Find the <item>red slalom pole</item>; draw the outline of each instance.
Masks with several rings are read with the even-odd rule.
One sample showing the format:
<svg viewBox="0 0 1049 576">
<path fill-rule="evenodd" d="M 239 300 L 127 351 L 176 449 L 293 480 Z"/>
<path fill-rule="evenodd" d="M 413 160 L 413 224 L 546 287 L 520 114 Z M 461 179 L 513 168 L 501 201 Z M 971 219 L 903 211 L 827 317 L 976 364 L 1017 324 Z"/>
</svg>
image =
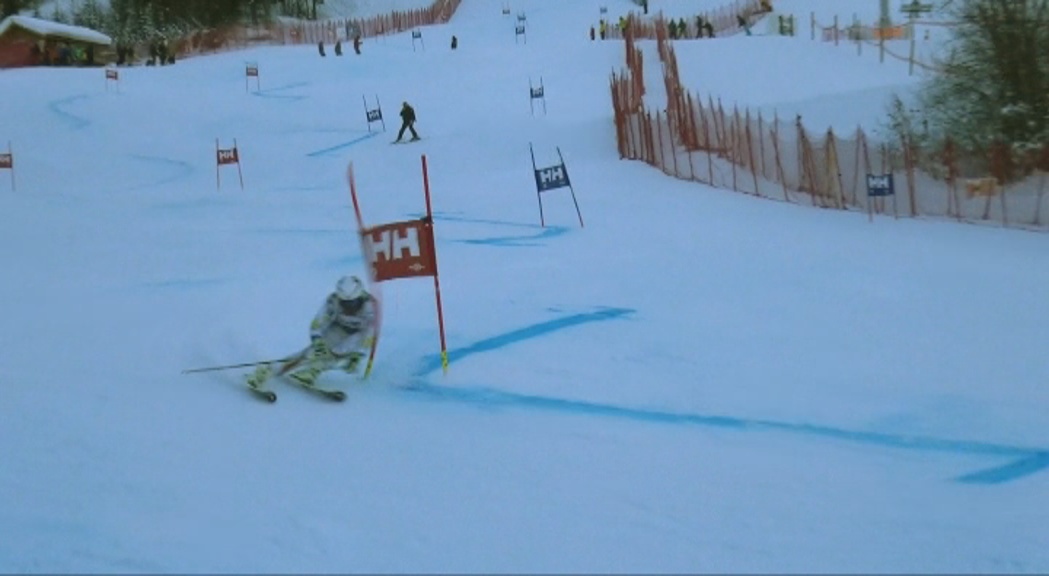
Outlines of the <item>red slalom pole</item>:
<svg viewBox="0 0 1049 576">
<path fill-rule="evenodd" d="M 440 337 L 442 370 L 446 375 L 448 368 L 448 359 L 442 309 L 438 267 L 436 259 L 436 244 L 433 234 L 433 219 L 429 186 L 427 164 L 425 153 L 421 158 L 424 187 L 427 215 L 427 225 L 431 238 L 431 246 L 432 268 L 434 271 L 434 285 Z"/>
</svg>

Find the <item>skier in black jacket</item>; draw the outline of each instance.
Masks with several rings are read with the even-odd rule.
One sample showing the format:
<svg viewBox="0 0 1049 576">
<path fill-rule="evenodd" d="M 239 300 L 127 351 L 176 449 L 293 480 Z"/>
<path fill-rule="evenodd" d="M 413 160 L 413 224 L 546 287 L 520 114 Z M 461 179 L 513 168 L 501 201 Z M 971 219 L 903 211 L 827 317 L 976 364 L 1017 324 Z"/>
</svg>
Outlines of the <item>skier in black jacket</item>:
<svg viewBox="0 0 1049 576">
<path fill-rule="evenodd" d="M 416 120 L 415 112 L 413 108 L 405 101 L 402 106 L 400 113 L 402 120 L 402 125 L 395 142 L 400 142 L 405 130 L 409 130 L 412 135 L 411 141 L 416 141 L 421 139 L 414 128 L 414 124 Z"/>
</svg>

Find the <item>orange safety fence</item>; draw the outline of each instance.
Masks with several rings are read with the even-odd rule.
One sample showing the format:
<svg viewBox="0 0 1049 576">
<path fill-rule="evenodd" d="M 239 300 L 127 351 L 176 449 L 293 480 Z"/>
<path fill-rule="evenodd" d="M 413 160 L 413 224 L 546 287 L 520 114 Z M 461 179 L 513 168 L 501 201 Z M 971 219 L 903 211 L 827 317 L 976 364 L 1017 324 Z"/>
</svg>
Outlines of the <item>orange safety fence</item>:
<svg viewBox="0 0 1049 576">
<path fill-rule="evenodd" d="M 787 120 L 733 107 L 729 110 L 711 96 L 704 99 L 684 89 L 679 78 L 673 46 L 665 34 L 655 33 L 668 96 L 666 106 L 651 110 L 638 97 L 644 94 L 641 55 L 627 34 L 627 68 L 611 75 L 610 84 L 618 148 L 621 158 L 643 161 L 672 176 L 771 199 L 815 206 L 907 217 L 945 217 L 970 222 L 987 222 L 1009 227 L 1049 231 L 1049 208 L 1043 198 L 1049 189 L 1049 146 L 1033 152 L 1016 153 L 1005 143 L 994 144 L 990 150 L 962 150 L 949 140 L 936 149 L 925 149 L 905 137 L 893 142 L 873 142 L 861 128 L 840 136 L 831 129 L 814 133 L 804 126 L 800 116 Z M 892 174 L 897 183 L 894 197 L 867 197 L 866 175 Z"/>
</svg>

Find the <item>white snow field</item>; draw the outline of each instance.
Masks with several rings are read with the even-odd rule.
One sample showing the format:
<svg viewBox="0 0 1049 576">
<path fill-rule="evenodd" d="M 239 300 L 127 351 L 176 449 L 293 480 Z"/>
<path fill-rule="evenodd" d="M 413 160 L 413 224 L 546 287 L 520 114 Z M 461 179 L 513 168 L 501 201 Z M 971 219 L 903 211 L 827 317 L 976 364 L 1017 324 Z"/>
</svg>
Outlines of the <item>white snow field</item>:
<svg viewBox="0 0 1049 576">
<path fill-rule="evenodd" d="M 1049 361 L 1046 356 L 1049 235 L 927 219 L 895 219 L 767 201 L 666 177 L 646 164 L 618 159 L 608 80 L 624 64 L 622 42 L 590 42 L 587 32 L 606 3 L 611 14 L 632 9 L 627 0 L 513 0 L 511 17 L 493 0 L 465 0 L 450 24 L 422 29 L 425 48 L 413 50 L 410 33 L 365 41 L 362 55 L 320 58 L 314 46 L 261 47 L 180 61 L 174 66 L 120 69 L 120 81 L 107 84 L 101 69 L 19 69 L 0 72 L 0 150 L 10 142 L 16 171 L 0 170 L 0 570 L 19 573 L 793 572 L 1036 573 L 1049 571 Z M 365 275 L 344 171 L 353 162 L 364 220 L 374 225 L 423 215 L 422 154 L 428 160 L 449 366 L 444 374 L 432 279 L 384 282 L 383 332 L 372 378 L 326 373 L 320 384 L 347 391 L 346 402 L 334 403 L 276 381 L 277 403 L 262 403 L 243 387 L 244 369 L 183 375 L 187 369 L 284 357 L 307 344 L 309 319 L 342 274 Z M 879 63 L 801 36 L 794 39 L 738 37 L 677 45 L 684 81 L 705 93 L 788 115 L 805 112 L 808 126 L 877 123 L 883 95 L 915 86 L 903 63 Z M 541 227 L 529 146 L 541 168 L 565 160 L 585 226 L 580 226 L 568 188 L 545 192 Z M 422 143 L 392 146 L 402 100 L 415 106 Z M 216 174 L 216 142 L 240 151 L 244 190 L 232 165 Z M 548 113 L 531 113 L 527 87 L 542 77 Z M 366 123 L 362 96 L 382 104 L 387 128 Z M 527 14 L 527 43 L 514 41 L 515 14 Z M 258 62 L 259 85 L 245 83 L 245 62 Z M 646 67 L 659 67 L 648 45 Z"/>
</svg>

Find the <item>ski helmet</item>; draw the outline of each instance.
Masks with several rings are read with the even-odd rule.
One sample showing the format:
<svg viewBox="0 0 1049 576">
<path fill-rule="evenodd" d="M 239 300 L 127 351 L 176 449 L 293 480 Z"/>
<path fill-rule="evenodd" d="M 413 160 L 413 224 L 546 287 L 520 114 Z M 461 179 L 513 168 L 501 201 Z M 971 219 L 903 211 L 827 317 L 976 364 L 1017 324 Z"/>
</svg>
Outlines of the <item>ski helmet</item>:
<svg viewBox="0 0 1049 576">
<path fill-rule="evenodd" d="M 346 276 L 337 281 L 336 292 L 337 297 L 341 300 L 353 300 L 365 297 L 366 292 L 360 279 L 355 276 Z"/>
</svg>

